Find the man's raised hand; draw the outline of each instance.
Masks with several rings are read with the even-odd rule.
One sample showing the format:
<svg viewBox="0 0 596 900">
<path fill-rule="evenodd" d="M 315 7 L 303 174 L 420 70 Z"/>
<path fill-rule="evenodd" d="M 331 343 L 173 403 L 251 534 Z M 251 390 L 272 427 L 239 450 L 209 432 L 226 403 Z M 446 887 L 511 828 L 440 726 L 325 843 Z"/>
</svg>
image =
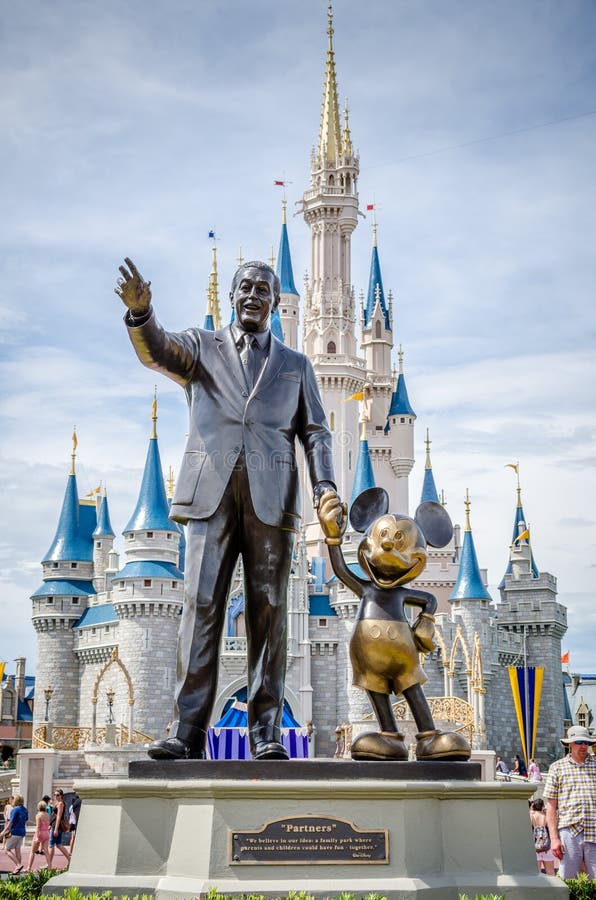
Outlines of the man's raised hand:
<svg viewBox="0 0 596 900">
<path fill-rule="evenodd" d="M 317 511 L 320 524 L 327 544 L 341 544 L 343 535 L 345 531 L 347 523 L 347 503 L 342 503 L 337 493 L 333 490 L 329 490 L 322 494 L 319 506 Z"/>
<path fill-rule="evenodd" d="M 151 299 L 150 281 L 146 283 L 130 258 L 125 258 L 125 266 L 119 266 L 120 276 L 117 280 L 117 285 L 114 290 L 134 316 L 141 316 L 149 310 Z"/>
</svg>

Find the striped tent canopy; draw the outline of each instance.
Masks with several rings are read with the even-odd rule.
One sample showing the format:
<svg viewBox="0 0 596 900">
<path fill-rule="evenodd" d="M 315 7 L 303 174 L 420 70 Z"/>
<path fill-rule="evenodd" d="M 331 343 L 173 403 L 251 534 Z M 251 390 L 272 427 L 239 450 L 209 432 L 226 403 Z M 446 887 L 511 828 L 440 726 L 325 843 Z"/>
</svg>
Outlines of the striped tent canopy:
<svg viewBox="0 0 596 900">
<path fill-rule="evenodd" d="M 218 722 L 208 730 L 208 756 L 212 759 L 250 759 L 251 755 L 249 746 L 247 712 L 247 704 L 238 699 L 234 699 Z M 294 717 L 285 700 L 281 725 L 281 742 L 287 750 L 290 758 L 308 758 L 308 731 L 306 727 L 301 727 Z"/>
</svg>

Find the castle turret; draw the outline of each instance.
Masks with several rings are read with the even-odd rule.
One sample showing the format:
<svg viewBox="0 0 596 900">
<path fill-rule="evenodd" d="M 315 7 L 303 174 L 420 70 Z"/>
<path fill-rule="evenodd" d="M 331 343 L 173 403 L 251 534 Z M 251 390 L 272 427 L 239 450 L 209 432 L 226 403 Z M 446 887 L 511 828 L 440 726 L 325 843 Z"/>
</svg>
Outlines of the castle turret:
<svg viewBox="0 0 596 900">
<path fill-rule="evenodd" d="M 82 505 L 78 495 L 75 466 L 77 438 L 73 432 L 73 448 L 71 456 L 71 467 L 55 536 L 42 564 L 43 572 L 43 584 L 32 595 L 32 622 L 37 635 L 37 652 L 34 726 L 39 725 L 43 719 L 45 708 L 43 690 L 50 684 L 53 689 L 51 712 L 52 721 L 64 725 L 77 725 L 79 710 L 79 666 L 74 650 L 74 625 L 86 608 L 95 591 L 92 581 L 93 573 L 93 532 L 96 525 L 95 502 Z"/>
<path fill-rule="evenodd" d="M 367 297 L 363 310 L 362 333 L 362 346 L 365 356 L 367 370 L 372 383 L 379 379 L 384 383 L 389 380 L 391 371 L 391 353 L 393 346 L 392 323 L 384 292 L 379 258 L 377 238 L 377 222 L 373 221 L 373 244 Z M 385 408 L 381 414 L 384 425 Z"/>
<path fill-rule="evenodd" d="M 172 716 L 171 698 L 175 679 L 174 666 L 178 625 L 183 596 L 183 576 L 178 566 L 179 528 L 170 520 L 157 437 L 157 404 L 154 398 L 152 417 L 153 424 L 140 491 L 135 509 L 124 531 L 126 563 L 112 579 L 112 601 L 118 620 L 119 654 L 131 677 L 134 694 L 137 699 L 134 710 L 135 727 L 147 734 L 159 736 Z M 117 699 L 114 709 L 120 717 L 117 721 L 127 721 L 126 698 Z M 159 684 L 159 692 L 153 688 Z"/>
<path fill-rule="evenodd" d="M 350 508 L 360 493 L 370 488 L 375 487 L 375 482 L 372 464 L 370 457 L 368 439 L 367 441 L 365 428 L 362 428 L 359 447 L 350 502 Z"/>
<path fill-rule="evenodd" d="M 424 477 L 420 503 L 430 501 L 438 503 L 440 502 L 434 479 L 430 454 L 430 446 L 431 442 L 429 436 L 429 431 L 427 428 L 426 437 L 426 453 Z"/>
<path fill-rule="evenodd" d="M 113 548 L 115 536 L 111 526 L 107 495 L 105 490 L 100 502 L 96 528 L 93 532 L 93 551 L 94 573 L 93 584 L 98 593 L 106 589 L 106 581 L 105 574 L 108 566 L 109 556 Z"/>
<path fill-rule="evenodd" d="M 398 356 L 399 362 L 399 368 L 396 382 L 389 406 L 386 418 L 385 431 L 390 441 L 390 465 L 396 479 L 393 491 L 392 502 L 395 508 L 407 513 L 409 509 L 409 490 L 408 477 L 414 465 L 414 426 L 416 415 L 409 400 L 403 368 L 403 352 L 400 345 Z"/>
<path fill-rule="evenodd" d="M 502 602 L 496 607 L 498 629 L 510 638 L 512 653 L 507 657 L 502 653 L 500 662 L 516 666 L 539 666 L 544 668 L 535 753 L 536 757 L 543 760 L 556 755 L 559 751 L 559 741 L 563 734 L 564 695 L 561 660 L 561 640 L 567 629 L 566 608 L 557 602 L 557 585 L 555 576 L 537 570 L 532 555 L 529 534 L 521 502 L 518 467 L 514 466 L 518 479 L 514 534 L 510 547 L 507 571 L 499 587 Z M 503 690 L 503 696 L 494 698 L 499 714 L 495 719 L 493 735 L 489 733 L 489 744 L 498 745 L 498 739 L 505 737 L 505 745 L 519 745 L 515 711 L 508 683 Z"/>
<path fill-rule="evenodd" d="M 291 349 L 297 349 L 298 345 L 299 311 L 299 295 L 295 287 L 288 235 L 286 219 L 286 200 L 284 195 L 282 202 L 282 226 L 276 272 L 280 280 L 280 302 L 276 313 L 279 317 L 282 328 L 284 341 Z"/>
</svg>

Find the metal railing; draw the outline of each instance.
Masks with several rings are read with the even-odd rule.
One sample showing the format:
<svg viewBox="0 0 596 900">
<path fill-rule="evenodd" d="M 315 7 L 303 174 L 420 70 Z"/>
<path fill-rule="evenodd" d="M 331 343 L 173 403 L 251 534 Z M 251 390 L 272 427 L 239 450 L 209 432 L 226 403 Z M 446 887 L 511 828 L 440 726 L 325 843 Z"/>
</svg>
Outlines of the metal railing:
<svg viewBox="0 0 596 900">
<path fill-rule="evenodd" d="M 34 730 L 32 745 L 34 749 L 83 750 L 92 740 L 92 726 L 64 726 L 52 724 L 50 730 L 45 723 Z M 114 741 L 110 740 L 110 744 L 121 746 L 129 744 L 145 744 L 152 741 L 153 737 L 135 729 L 130 735 L 128 727 L 122 723 L 112 726 L 104 726 L 95 728 L 95 738 L 94 743 L 99 745 L 107 743 L 106 739 L 109 729 L 113 729 Z"/>
</svg>

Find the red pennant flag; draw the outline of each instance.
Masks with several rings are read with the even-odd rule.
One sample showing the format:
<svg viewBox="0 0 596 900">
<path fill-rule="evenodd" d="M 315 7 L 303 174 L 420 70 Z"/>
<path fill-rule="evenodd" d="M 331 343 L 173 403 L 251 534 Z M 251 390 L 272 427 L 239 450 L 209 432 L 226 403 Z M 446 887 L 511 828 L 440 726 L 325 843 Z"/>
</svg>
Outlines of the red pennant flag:
<svg viewBox="0 0 596 900">
<path fill-rule="evenodd" d="M 569 651 L 567 651 L 561 655 L 561 663 L 564 664 L 569 664 Z"/>
<path fill-rule="evenodd" d="M 366 207 L 367 211 L 375 210 L 374 209 L 374 204 L 368 204 Z"/>
<path fill-rule="evenodd" d="M 285 181 L 277 180 L 275 180 L 274 183 L 275 186 L 285 186 Z"/>
</svg>

